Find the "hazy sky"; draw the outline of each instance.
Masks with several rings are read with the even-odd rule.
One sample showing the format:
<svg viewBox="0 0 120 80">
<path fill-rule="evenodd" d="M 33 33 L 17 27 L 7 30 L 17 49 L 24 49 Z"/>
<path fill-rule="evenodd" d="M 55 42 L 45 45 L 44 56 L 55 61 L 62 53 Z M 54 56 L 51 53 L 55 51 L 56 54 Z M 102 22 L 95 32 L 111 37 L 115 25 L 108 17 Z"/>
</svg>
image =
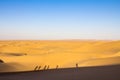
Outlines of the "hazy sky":
<svg viewBox="0 0 120 80">
<path fill-rule="evenodd" d="M 0 39 L 38 39 L 86 39 L 107 39 L 120 40 L 120 0 L 0 0 Z"/>
</svg>

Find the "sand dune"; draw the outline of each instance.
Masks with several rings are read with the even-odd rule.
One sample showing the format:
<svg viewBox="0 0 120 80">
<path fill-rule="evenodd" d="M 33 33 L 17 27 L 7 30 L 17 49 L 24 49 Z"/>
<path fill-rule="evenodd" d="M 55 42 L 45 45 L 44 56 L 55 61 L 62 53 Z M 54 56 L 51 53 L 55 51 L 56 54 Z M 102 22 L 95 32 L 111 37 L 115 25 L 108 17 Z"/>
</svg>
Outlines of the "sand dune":
<svg viewBox="0 0 120 80">
<path fill-rule="evenodd" d="M 80 66 L 95 66 L 108 65 L 120 64 L 120 57 L 110 57 L 106 58 L 100 58 L 92 59 L 80 62 L 79 63 Z"/>
<path fill-rule="evenodd" d="M 18 63 L 0 63 L 0 72 L 11 72 L 22 71 L 26 70 L 24 68 L 26 67 Z"/>
<path fill-rule="evenodd" d="M 41 69 L 43 69 L 45 65 L 49 65 L 50 67 L 50 69 L 56 68 L 56 65 L 59 65 L 59 68 L 64 68 L 73 67 L 77 66 L 74 64 L 78 63 L 80 67 L 83 66 L 96 66 L 107 65 L 116 64 L 120 64 L 120 41 L 114 41 L 90 40 L 60 40 L 46 41 L 48 40 L 40 41 L 17 41 L 13 40 L 15 41 L 0 41 L 0 59 L 1 59 L 7 63 L 16 63 L 24 66 L 26 67 L 19 67 L 18 65 L 14 66 L 16 69 L 19 68 L 19 70 L 33 70 L 37 65 L 41 66 Z M 1 67 L 2 72 L 7 71 L 4 67 Z M 4 66 L 8 66 L 11 64 L 4 64 L 6 65 L 1 65 Z M 11 70 L 16 71 L 18 70 L 11 69 Z"/>
</svg>

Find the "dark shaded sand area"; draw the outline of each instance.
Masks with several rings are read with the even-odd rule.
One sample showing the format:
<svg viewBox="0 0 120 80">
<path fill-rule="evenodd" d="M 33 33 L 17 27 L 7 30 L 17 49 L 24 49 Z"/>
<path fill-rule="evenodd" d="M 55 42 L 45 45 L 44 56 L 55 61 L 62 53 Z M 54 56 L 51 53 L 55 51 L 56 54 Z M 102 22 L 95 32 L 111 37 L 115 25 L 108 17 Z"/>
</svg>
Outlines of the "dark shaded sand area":
<svg viewBox="0 0 120 80">
<path fill-rule="evenodd" d="M 45 70 L 35 71 L 20 72 L 4 73 L 0 73 L 0 80 L 120 80 L 120 65 L 111 65 L 107 66 L 103 66 L 93 67 L 88 67 L 72 68 L 56 69 Z"/>
</svg>

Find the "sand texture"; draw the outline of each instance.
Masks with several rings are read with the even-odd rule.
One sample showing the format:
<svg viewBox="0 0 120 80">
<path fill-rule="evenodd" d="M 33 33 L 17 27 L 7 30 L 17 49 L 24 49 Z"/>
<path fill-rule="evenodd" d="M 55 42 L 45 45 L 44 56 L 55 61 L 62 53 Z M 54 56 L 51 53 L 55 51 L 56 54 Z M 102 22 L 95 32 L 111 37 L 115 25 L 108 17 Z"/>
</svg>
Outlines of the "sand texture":
<svg viewBox="0 0 120 80">
<path fill-rule="evenodd" d="M 5 62 L 0 62 L 0 72 L 10 72 L 23 71 L 34 70 L 36 66 L 40 66 L 40 70 L 42 70 L 46 67 L 44 66 L 49 66 L 49 69 L 55 69 L 56 67 L 61 68 L 67 68 L 76 67 L 76 63 L 78 67 L 94 66 L 98 66 L 113 65 L 120 64 L 120 41 L 112 41 L 94 40 L 53 40 L 49 41 L 49 40 L 38 41 L 33 40 L 29 41 L 30 40 L 22 41 L 23 40 L 19 41 L 12 40 L 10 41 L 0 41 L 0 59 Z"/>
</svg>

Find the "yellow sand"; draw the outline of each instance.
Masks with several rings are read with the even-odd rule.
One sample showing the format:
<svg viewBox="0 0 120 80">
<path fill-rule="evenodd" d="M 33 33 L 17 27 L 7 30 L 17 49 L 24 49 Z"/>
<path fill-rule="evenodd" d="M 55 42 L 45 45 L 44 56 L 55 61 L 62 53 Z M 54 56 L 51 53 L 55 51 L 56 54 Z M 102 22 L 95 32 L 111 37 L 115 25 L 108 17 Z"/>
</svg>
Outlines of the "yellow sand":
<svg viewBox="0 0 120 80">
<path fill-rule="evenodd" d="M 11 71 L 20 70 L 32 70 L 38 65 L 44 68 L 45 65 L 49 65 L 51 69 L 52 68 L 56 68 L 56 64 L 57 66 L 58 64 L 59 68 L 70 67 L 75 67 L 75 64 L 78 63 L 80 67 L 81 66 L 96 66 L 103 65 L 116 64 L 120 64 L 120 41 L 107 41 L 83 40 L 64 40 L 54 41 L 56 40 L 51 41 L 47 40 L 41 41 L 21 41 L 17 41 L 13 40 L 15 41 L 0 41 L 0 59 L 1 59 L 5 62 L 4 64 L 0 64 L 0 65 L 4 66 L 0 68 L 2 68 L 7 65 L 15 65 L 14 67 L 17 69 L 11 69 Z M 6 71 L 8 70 L 4 70 L 2 71 Z"/>
</svg>

